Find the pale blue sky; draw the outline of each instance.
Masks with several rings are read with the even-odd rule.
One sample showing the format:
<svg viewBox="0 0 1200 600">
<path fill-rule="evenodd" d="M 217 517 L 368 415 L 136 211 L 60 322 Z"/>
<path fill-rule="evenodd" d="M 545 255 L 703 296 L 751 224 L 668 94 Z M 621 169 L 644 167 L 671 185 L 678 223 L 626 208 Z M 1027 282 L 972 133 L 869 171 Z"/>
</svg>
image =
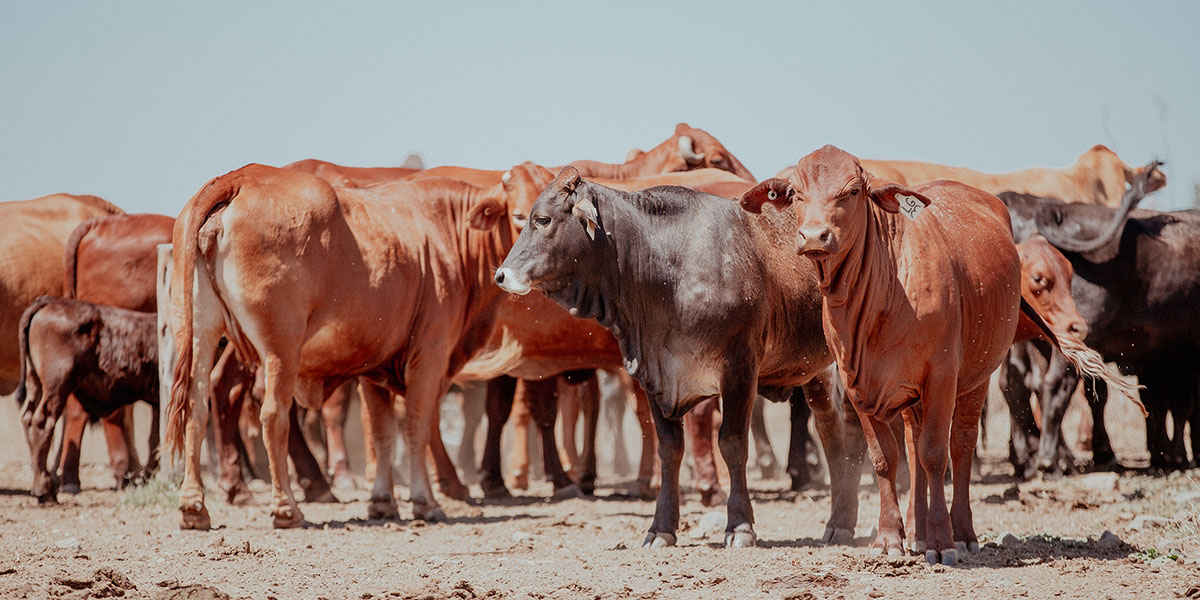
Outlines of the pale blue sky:
<svg viewBox="0 0 1200 600">
<path fill-rule="evenodd" d="M 253 161 L 279 165 L 308 156 L 356 166 L 393 166 L 414 150 L 432 164 L 504 169 L 527 159 L 550 165 L 580 158 L 620 161 L 629 147 L 649 147 L 668 137 L 679 120 L 707 129 L 762 179 L 826 142 L 863 157 L 921 159 L 999 171 L 1034 165 L 1066 166 L 1094 143 L 1106 143 L 1132 164 L 1165 157 L 1170 185 L 1152 201 L 1160 209 L 1190 204 L 1200 164 L 1200 1 L 1157 3 L 1080 2 L 883 4 L 850 3 L 680 3 L 652 7 L 645 3 L 349 3 L 5 2 L 0 10 L 0 200 L 18 200 L 60 191 L 101 195 L 130 211 L 175 214 L 206 180 Z M 1168 105 L 1165 131 L 1157 98 Z"/>
</svg>

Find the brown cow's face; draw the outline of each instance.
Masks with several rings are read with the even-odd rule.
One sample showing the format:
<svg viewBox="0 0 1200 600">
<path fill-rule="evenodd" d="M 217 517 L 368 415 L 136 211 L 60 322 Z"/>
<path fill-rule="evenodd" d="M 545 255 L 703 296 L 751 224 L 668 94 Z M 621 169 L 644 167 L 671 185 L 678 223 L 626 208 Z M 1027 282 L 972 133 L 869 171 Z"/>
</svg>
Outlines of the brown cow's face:
<svg viewBox="0 0 1200 600">
<path fill-rule="evenodd" d="M 1071 295 L 1072 265 L 1061 253 L 1039 235 L 1017 245 L 1021 263 L 1021 295 L 1043 319 L 1052 331 L 1076 336 L 1080 341 L 1086 337 L 1088 328 Z"/>
<path fill-rule="evenodd" d="M 496 273 L 495 282 L 507 292 L 523 295 L 536 288 L 550 296 L 566 287 L 575 274 L 586 269 L 590 248 L 596 234 L 596 204 L 587 192 L 579 189 L 581 182 L 578 172 L 572 167 L 565 167 L 539 196 L 531 208 L 526 226 L 506 258 Z"/>
<path fill-rule="evenodd" d="M 509 199 L 509 205 L 511 220 L 515 233 L 519 235 L 528 224 L 530 212 L 534 203 L 542 191 L 554 178 L 554 174 L 548 169 L 530 162 L 527 162 L 512 168 L 502 176 L 502 180 L 505 192 Z"/>
</svg>

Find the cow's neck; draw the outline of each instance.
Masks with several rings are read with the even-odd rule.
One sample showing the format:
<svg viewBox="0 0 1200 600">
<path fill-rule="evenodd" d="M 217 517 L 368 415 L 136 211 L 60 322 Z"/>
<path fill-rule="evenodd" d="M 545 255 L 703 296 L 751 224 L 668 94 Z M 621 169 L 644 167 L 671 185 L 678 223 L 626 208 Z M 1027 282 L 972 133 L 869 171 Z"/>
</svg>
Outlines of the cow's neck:
<svg viewBox="0 0 1200 600">
<path fill-rule="evenodd" d="M 477 230 L 470 226 L 468 215 L 470 209 L 484 192 L 471 190 L 453 203 L 452 218 L 456 233 L 457 252 L 466 288 L 466 334 L 462 337 L 466 347 L 461 349 L 468 357 L 487 341 L 496 310 L 505 293 L 493 282 L 494 273 L 513 245 L 513 237 L 507 214 L 497 226 L 487 230 Z"/>
<path fill-rule="evenodd" d="M 843 255 L 833 257 L 824 265 L 818 264 L 819 287 L 824 299 L 823 307 L 824 327 L 829 344 L 848 388 L 853 388 L 866 360 L 867 338 L 880 332 L 895 302 L 906 297 L 897 273 L 897 258 L 902 229 L 897 228 L 896 217 L 877 208 L 872 202 L 867 208 L 865 221 L 857 230 L 848 251 Z"/>
<path fill-rule="evenodd" d="M 642 153 L 632 160 L 623 163 L 615 164 L 586 160 L 582 160 L 571 163 L 579 172 L 582 177 L 619 180 L 625 180 L 662 173 L 666 160 L 664 152 L 668 150 L 664 145 L 660 145 L 647 152 Z"/>
</svg>

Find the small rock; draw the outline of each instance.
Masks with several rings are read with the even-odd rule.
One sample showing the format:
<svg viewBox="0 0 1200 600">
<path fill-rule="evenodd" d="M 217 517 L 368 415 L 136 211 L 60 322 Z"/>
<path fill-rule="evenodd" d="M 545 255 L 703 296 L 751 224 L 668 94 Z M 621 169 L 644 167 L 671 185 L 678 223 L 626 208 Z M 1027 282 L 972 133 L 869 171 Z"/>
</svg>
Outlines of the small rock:
<svg viewBox="0 0 1200 600">
<path fill-rule="evenodd" d="M 1113 533 L 1111 531 L 1105 530 L 1098 540 L 1097 544 L 1100 546 L 1114 546 L 1124 544 L 1123 540 Z"/>
<path fill-rule="evenodd" d="M 727 514 L 723 511 L 711 511 L 702 516 L 696 527 L 692 528 L 688 535 L 694 539 L 704 539 L 714 534 L 720 533 L 724 531 L 727 525 Z"/>
<path fill-rule="evenodd" d="M 55 547 L 62 549 L 77 548 L 81 546 L 80 542 L 77 538 L 71 537 L 67 537 L 59 540 L 54 543 Z"/>
<path fill-rule="evenodd" d="M 512 541 L 515 543 L 531 543 L 533 540 L 533 535 L 529 533 L 521 531 L 517 531 L 512 534 Z"/>
<path fill-rule="evenodd" d="M 1171 520 L 1165 517 L 1145 515 L 1136 516 L 1128 527 L 1129 530 L 1136 531 L 1144 530 L 1153 527 L 1162 527 L 1171 522 Z"/>
<path fill-rule="evenodd" d="M 1200 502 L 1200 491 L 1185 491 L 1176 494 L 1173 498 L 1176 503 L 1183 504 L 1187 504 Z"/>
<path fill-rule="evenodd" d="M 868 597 L 875 598 L 879 598 L 884 596 L 883 592 L 877 589 L 872 588 L 867 594 Z"/>
<path fill-rule="evenodd" d="M 1004 547 L 1009 548 L 1016 546 L 1020 543 L 1020 539 L 1012 533 L 1006 532 L 998 538 L 999 544 Z"/>
<path fill-rule="evenodd" d="M 1006 488 L 1002 495 L 1002 499 L 1006 501 L 1014 501 L 1019 499 L 1020 493 L 1020 488 L 1015 484 L 1007 488 Z"/>
<path fill-rule="evenodd" d="M 1100 492 L 1117 490 L 1119 485 L 1119 475 L 1115 473 L 1099 472 L 1101 473 L 1093 473 L 1082 476 L 1078 480 L 1079 485 L 1086 489 Z"/>
</svg>

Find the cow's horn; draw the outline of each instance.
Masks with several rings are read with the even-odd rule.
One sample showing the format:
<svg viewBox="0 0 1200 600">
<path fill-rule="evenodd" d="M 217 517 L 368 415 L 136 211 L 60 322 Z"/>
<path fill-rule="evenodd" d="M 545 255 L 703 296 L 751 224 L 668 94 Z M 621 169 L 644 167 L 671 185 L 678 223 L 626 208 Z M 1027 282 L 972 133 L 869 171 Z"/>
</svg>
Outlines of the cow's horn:
<svg viewBox="0 0 1200 600">
<path fill-rule="evenodd" d="M 695 153 L 693 146 L 693 142 L 690 136 L 683 135 L 679 137 L 678 144 L 680 154 L 688 164 L 692 165 L 699 164 L 704 158 L 704 153 Z"/>
</svg>

